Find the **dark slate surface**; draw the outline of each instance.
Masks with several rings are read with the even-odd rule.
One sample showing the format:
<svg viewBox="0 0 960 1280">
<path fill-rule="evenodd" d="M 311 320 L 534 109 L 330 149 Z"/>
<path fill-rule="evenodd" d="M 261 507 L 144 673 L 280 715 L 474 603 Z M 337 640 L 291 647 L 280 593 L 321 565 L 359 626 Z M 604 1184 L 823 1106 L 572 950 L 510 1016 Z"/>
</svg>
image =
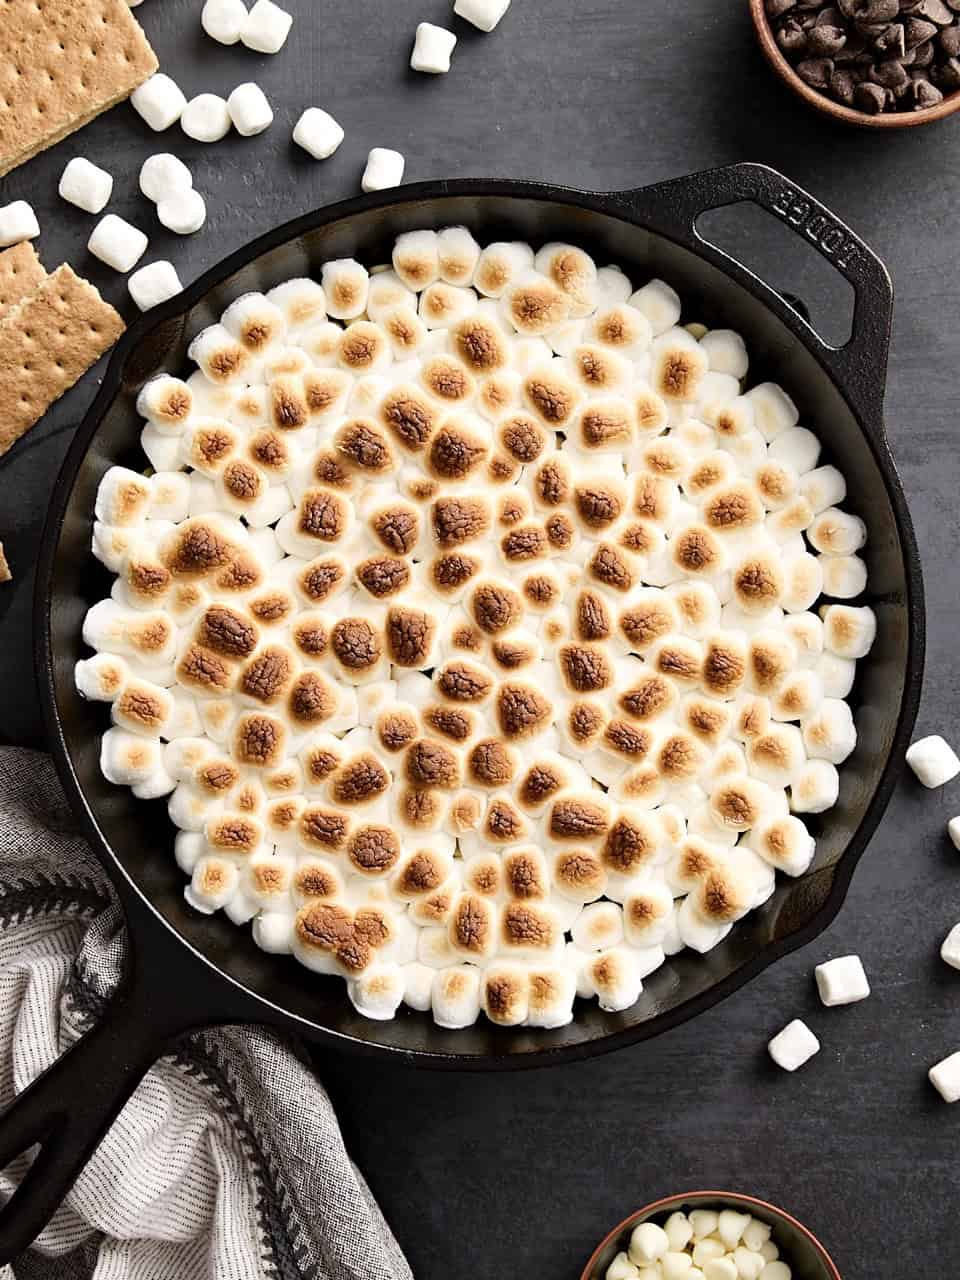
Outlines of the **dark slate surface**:
<svg viewBox="0 0 960 1280">
<path fill-rule="evenodd" d="M 266 136 L 204 147 L 174 131 L 156 138 L 125 105 L 0 182 L 0 202 L 29 197 L 45 229 L 39 247 L 49 267 L 66 257 L 122 304 L 124 283 L 91 261 L 83 246 L 94 220 L 60 203 L 55 186 L 67 158 L 80 152 L 110 168 L 118 180 L 112 209 L 150 230 L 153 251 L 174 258 L 185 282 L 262 230 L 355 190 L 369 145 L 395 146 L 407 154 L 409 180 L 466 175 L 531 178 L 601 189 L 630 187 L 736 159 L 769 161 L 812 190 L 867 238 L 888 261 L 899 296 L 887 403 L 889 428 L 914 514 L 927 575 L 930 656 L 920 727 L 950 733 L 960 708 L 958 535 L 956 210 L 960 205 L 960 121 L 884 137 L 837 129 L 809 112 L 772 80 L 753 44 L 745 0 L 624 3 L 619 0 L 517 0 L 499 30 L 488 38 L 463 27 L 451 76 L 415 77 L 406 66 L 414 24 L 448 15 L 448 0 L 357 0 L 346 6 L 286 0 L 298 20 L 287 50 L 273 59 L 213 45 L 198 28 L 200 0 L 149 0 L 138 11 L 164 65 L 190 94 L 256 78 L 276 106 L 277 122 Z M 936 1274 L 953 1251 L 959 1111 L 946 1109 L 925 1081 L 926 1066 L 960 1047 L 960 977 L 940 965 L 936 947 L 960 913 L 960 858 L 943 835 L 945 820 L 960 807 L 960 785 L 931 795 L 904 781 L 856 877 L 847 905 L 830 932 L 712 1012 L 651 1044 L 587 1064 L 511 1077 L 437 1077 L 332 1058 L 320 1065 L 339 1106 L 350 1145 L 420 1277 L 531 1275 L 573 1280 L 597 1238 L 631 1209 L 669 1191 L 721 1185 L 783 1202 L 822 1234 L 848 1278 Z M 30 572 L 50 487 L 73 428 L 94 394 L 94 373 L 0 464 L 0 529 L 19 579 L 0 591 L 1 739 L 37 744 L 42 737 L 30 671 Z M 758 215 L 734 232 L 736 243 L 779 286 L 800 293 L 831 335 L 841 329 L 848 301 L 822 265 Z M 166 147 L 190 162 L 211 210 L 205 232 L 185 242 L 164 234 L 135 186 L 142 158 Z M 870 1002 L 845 1010 L 820 1009 L 810 974 L 816 961 L 853 950 L 862 954 L 876 992 Z M 766 1038 L 792 1016 L 807 1016 L 825 1045 L 819 1057 L 794 1078 L 775 1071 L 763 1056 Z M 295 118 L 310 103 L 328 107 L 344 125 L 348 138 L 333 160 L 318 166 L 296 152 L 288 138 Z"/>
</svg>

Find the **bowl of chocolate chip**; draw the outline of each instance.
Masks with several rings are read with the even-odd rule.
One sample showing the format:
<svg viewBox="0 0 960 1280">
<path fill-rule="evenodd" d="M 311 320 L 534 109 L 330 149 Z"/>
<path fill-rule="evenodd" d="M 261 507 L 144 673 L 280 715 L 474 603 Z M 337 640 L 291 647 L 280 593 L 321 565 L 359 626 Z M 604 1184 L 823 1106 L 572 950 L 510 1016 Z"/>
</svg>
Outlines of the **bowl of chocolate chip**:
<svg viewBox="0 0 960 1280">
<path fill-rule="evenodd" d="M 846 123 L 873 128 L 902 128 L 933 122 L 960 110 L 960 0 L 748 0 L 763 53 L 780 78 L 812 106 Z"/>
</svg>

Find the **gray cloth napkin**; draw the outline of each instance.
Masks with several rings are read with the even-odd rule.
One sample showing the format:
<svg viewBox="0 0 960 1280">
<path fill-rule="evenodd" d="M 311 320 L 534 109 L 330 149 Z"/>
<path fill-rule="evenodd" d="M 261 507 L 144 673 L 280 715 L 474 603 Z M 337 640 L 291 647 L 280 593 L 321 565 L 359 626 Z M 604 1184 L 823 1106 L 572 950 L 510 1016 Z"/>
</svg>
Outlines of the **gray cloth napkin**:
<svg viewBox="0 0 960 1280">
<path fill-rule="evenodd" d="M 178 1052 L 159 1061 L 134 1094 L 67 1199 L 30 1253 L 0 1272 L 0 1280 L 288 1280 L 410 1280 L 412 1274 L 359 1171 L 350 1163 L 329 1098 L 289 1041 L 261 1027 L 226 1027 L 185 1037 Z M 80 837 L 48 757 L 24 750 L 0 747 L 0 1104 L 8 1103 L 93 1023 L 121 972 L 124 946 L 122 919 L 107 877 Z M 0 1175 L 0 1200 L 6 1200 L 27 1166 L 23 1158 Z"/>
</svg>

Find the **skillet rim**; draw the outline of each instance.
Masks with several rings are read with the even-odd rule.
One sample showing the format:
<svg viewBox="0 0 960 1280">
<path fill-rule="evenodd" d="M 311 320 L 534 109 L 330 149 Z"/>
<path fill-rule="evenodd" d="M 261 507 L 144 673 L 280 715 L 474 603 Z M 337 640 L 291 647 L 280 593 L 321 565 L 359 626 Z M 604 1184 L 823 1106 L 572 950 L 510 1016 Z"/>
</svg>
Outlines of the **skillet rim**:
<svg viewBox="0 0 960 1280">
<path fill-rule="evenodd" d="M 850 387 L 828 360 L 833 351 L 771 287 L 736 260 L 700 237 L 692 223 L 685 241 L 679 217 L 666 226 L 642 207 L 643 196 L 684 182 L 708 184 L 712 175 L 739 169 L 790 182 L 768 166 L 745 164 L 690 175 L 686 178 L 624 191 L 594 192 L 549 184 L 498 179 L 460 179 L 423 182 L 349 199 L 315 209 L 265 233 L 212 266 L 183 292 L 137 319 L 112 351 L 100 388 L 73 438 L 53 488 L 38 559 L 34 599 L 34 659 L 44 725 L 57 772 L 69 801 L 97 857 L 117 889 L 128 924 L 132 967 L 137 964 L 138 939 L 148 932 L 203 964 L 205 978 L 224 988 L 224 1010 L 207 1019 L 207 1025 L 240 1020 L 281 1025 L 325 1045 L 400 1064 L 464 1071 L 533 1069 L 592 1058 L 658 1036 L 722 1002 L 777 961 L 812 941 L 831 925 L 846 898 L 852 876 L 889 803 L 917 715 L 925 650 L 924 592 L 917 543 L 900 478 L 887 442 L 881 416 L 869 424 Z M 865 814 L 833 868 L 830 892 L 814 916 L 791 935 L 765 945 L 749 960 L 704 991 L 649 1019 L 573 1044 L 502 1053 L 469 1054 L 388 1045 L 330 1029 L 259 995 L 214 963 L 167 920 L 136 883 L 103 834 L 72 763 L 58 707 L 53 662 L 52 581 L 64 520 L 80 468 L 105 414 L 122 389 L 124 367 L 148 333 L 190 311 L 219 284 L 260 257 L 316 229 L 370 211 L 469 196 L 527 200 L 582 208 L 652 232 L 696 254 L 730 277 L 778 317 L 814 359 L 848 407 L 877 464 L 890 502 L 905 571 L 907 652 L 897 728 Z"/>
</svg>

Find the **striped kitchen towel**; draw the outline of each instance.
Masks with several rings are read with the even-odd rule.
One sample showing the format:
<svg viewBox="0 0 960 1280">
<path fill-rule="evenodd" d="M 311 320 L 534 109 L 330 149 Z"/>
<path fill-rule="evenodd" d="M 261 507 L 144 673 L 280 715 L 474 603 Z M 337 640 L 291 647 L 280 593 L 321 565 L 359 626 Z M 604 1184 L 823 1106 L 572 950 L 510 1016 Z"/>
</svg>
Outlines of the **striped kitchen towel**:
<svg viewBox="0 0 960 1280">
<path fill-rule="evenodd" d="M 291 1042 L 264 1028 L 225 1028 L 193 1034 L 149 1072 L 34 1248 L 10 1268 L 0 1269 L 0 1280 L 312 1280 L 411 1280 L 411 1271 L 361 1175 L 349 1160 L 330 1100 Z M 124 942 L 121 916 L 105 874 L 79 835 L 48 757 L 27 750 L 0 747 L 0 1104 L 7 1104 L 94 1021 L 121 971 Z M 6 1200 L 27 1165 L 22 1158 L 0 1174 L 0 1201 Z"/>
</svg>

